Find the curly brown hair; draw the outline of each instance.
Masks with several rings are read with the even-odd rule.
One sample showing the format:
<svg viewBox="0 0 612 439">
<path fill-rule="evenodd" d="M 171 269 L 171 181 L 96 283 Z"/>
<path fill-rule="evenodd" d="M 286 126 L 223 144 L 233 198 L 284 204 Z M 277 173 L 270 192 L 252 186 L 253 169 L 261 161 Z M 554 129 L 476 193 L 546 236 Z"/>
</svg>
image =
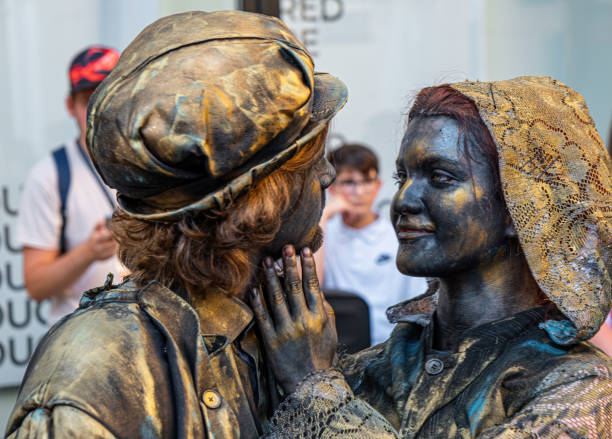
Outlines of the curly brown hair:
<svg viewBox="0 0 612 439">
<path fill-rule="evenodd" d="M 136 219 L 120 209 L 116 210 L 110 222 L 110 228 L 119 244 L 119 258 L 131 272 L 130 278 L 139 288 L 154 279 L 186 299 L 202 295 L 208 288 L 214 288 L 232 296 L 242 293 L 256 274 L 263 249 L 272 242 L 281 227 L 283 216 L 292 206 L 291 189 L 296 185 L 303 185 L 318 155 L 323 153 L 327 128 L 292 158 L 253 187 L 250 191 L 224 210 L 218 211 L 211 210 L 184 216 L 179 222 L 163 223 Z"/>
</svg>

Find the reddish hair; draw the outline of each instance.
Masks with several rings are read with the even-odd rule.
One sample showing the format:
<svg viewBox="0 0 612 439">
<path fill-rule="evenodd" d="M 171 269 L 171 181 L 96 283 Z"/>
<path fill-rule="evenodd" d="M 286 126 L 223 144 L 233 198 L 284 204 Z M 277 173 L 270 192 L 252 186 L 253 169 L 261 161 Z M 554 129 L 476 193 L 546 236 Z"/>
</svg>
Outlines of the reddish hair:
<svg viewBox="0 0 612 439">
<path fill-rule="evenodd" d="M 458 146 L 465 157 L 475 160 L 468 146 L 468 140 L 472 141 L 478 146 L 492 168 L 497 181 L 500 186 L 499 168 L 498 164 L 499 156 L 497 147 L 489 131 L 481 117 L 475 104 L 472 100 L 448 85 L 423 88 L 418 94 L 408 116 L 408 122 L 419 117 L 445 116 L 454 119 L 458 126 Z"/>
<path fill-rule="evenodd" d="M 226 209 L 219 211 L 212 210 L 185 215 L 179 221 L 166 223 L 142 220 L 131 216 L 121 209 L 116 209 L 109 225 L 119 245 L 119 258 L 131 272 L 130 278 L 140 288 L 152 280 L 156 280 L 184 298 L 192 301 L 202 299 L 208 289 L 214 288 L 230 296 L 235 296 L 244 292 L 257 273 L 263 251 L 275 238 L 283 226 L 284 217 L 296 201 L 292 199 L 292 188 L 303 186 L 313 169 L 313 165 L 323 152 L 327 132 L 327 128 L 279 168 L 258 183 Z"/>
</svg>

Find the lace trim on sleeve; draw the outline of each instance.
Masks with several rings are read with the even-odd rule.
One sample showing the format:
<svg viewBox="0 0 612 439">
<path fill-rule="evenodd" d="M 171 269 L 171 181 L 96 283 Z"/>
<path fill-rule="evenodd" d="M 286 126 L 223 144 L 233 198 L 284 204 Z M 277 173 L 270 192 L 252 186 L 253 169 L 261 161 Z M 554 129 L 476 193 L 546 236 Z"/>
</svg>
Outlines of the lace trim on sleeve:
<svg viewBox="0 0 612 439">
<path fill-rule="evenodd" d="M 354 398 L 353 392 L 347 384 L 341 372 L 337 369 L 314 371 L 302 380 L 294 392 L 281 404 L 271 420 L 271 430 L 266 437 L 275 439 L 288 438 L 313 438 L 311 437 L 348 439 L 355 438 L 398 438 L 397 434 L 390 424 L 383 417 L 364 401 Z"/>
</svg>

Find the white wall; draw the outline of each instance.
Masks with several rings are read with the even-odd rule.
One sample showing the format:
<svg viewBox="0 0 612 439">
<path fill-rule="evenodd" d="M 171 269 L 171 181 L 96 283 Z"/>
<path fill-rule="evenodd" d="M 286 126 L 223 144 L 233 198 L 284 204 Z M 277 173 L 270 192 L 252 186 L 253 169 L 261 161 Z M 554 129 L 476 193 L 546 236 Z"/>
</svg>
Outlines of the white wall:
<svg viewBox="0 0 612 439">
<path fill-rule="evenodd" d="M 404 115 L 409 107 L 410 98 L 421 88 L 437 83 L 484 77 L 486 73 L 486 56 L 484 40 L 485 20 L 484 0 L 464 0 L 459 2 L 447 0 L 281 0 L 281 16 L 314 55 L 316 70 L 332 73 L 344 81 L 349 89 L 348 102 L 332 123 L 332 148 L 342 140 L 363 142 L 378 152 L 383 182 L 379 202 L 385 206 L 382 214 L 387 215 L 386 204 L 395 190 L 391 177 L 404 126 Z"/>
<path fill-rule="evenodd" d="M 411 99 L 421 87 L 467 79 L 498 80 L 523 75 L 550 75 L 566 83 L 583 94 L 602 137 L 606 143 L 612 112 L 612 0 L 461 0 L 280 0 L 282 18 L 313 53 L 317 70 L 331 72 L 348 84 L 349 100 L 332 125 L 332 147 L 339 141 L 334 135 L 346 140 L 364 142 L 377 150 L 381 162 L 383 185 L 379 200 L 384 206 L 394 192 L 391 176 Z"/>
<path fill-rule="evenodd" d="M 529 74 L 547 75 L 552 76 L 580 92 L 584 97 L 599 131 L 606 143 L 612 116 L 612 0 L 593 0 L 585 1 L 563 0 L 491 0 L 486 2 L 486 18 L 487 72 L 490 79 L 500 79 Z"/>
</svg>

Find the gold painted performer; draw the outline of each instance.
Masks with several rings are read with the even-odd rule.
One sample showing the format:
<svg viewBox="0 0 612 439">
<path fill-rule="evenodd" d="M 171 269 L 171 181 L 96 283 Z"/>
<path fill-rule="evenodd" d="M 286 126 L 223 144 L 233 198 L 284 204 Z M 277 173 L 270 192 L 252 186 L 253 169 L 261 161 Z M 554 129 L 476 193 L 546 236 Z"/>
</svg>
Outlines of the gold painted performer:
<svg viewBox="0 0 612 439">
<path fill-rule="evenodd" d="M 285 242 L 316 249 L 322 240 L 318 224 L 324 202 L 324 190 L 336 176 L 323 154 L 328 122 L 344 104 L 347 96 L 345 85 L 331 75 L 316 73 L 309 53 L 279 20 L 261 15 L 238 12 L 193 12 L 162 18 L 145 29 L 124 52 L 114 70 L 98 88 L 89 106 L 87 145 L 93 161 L 107 184 L 117 190 L 119 206 L 110 225 L 119 243 L 119 256 L 133 274 L 121 285 L 108 284 L 85 293 L 77 310 L 49 330 L 31 360 L 5 434 L 10 438 L 253 438 L 263 433 L 279 396 L 256 335 L 251 308 L 243 301 L 249 285 L 257 279 L 264 254 L 280 255 Z M 309 321 L 322 328 L 333 327 L 333 320 L 321 313 Z M 322 340 L 328 358 L 334 356 L 335 338 Z M 324 309 L 324 299 L 319 295 L 309 297 L 314 309 Z M 304 374 L 321 365 L 301 362 Z M 310 252 L 305 250 L 305 267 L 314 269 Z"/>
<path fill-rule="evenodd" d="M 280 383 L 291 377 L 296 389 L 281 405 L 273 420 L 273 438 L 364 438 L 607 439 L 612 437 L 612 365 L 609 358 L 586 341 L 599 329 L 610 309 L 612 289 L 612 164 L 581 95 L 567 86 L 549 77 L 522 77 L 500 82 L 465 82 L 422 89 L 415 100 L 396 164 L 398 188 L 390 212 L 399 242 L 397 266 L 405 274 L 435 278 L 427 294 L 389 309 L 388 316 L 398 324 L 387 342 L 340 360 L 338 367 L 314 372 L 299 381 L 286 354 L 298 345 L 315 346 L 300 326 L 300 310 L 281 300 L 283 287 L 275 276 L 269 276 L 266 291 L 272 305 L 269 316 L 257 291 L 253 301 L 266 348 Z M 285 272 L 292 282 L 293 269 Z M 281 318 L 288 312 L 293 319 Z"/>
</svg>

